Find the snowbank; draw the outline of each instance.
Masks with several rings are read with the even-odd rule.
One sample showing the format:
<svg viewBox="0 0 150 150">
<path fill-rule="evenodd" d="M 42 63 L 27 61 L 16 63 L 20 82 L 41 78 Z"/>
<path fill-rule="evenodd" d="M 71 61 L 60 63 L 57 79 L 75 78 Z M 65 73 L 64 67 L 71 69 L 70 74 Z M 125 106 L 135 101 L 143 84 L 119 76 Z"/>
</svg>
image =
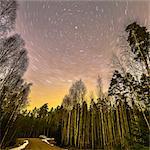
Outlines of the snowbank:
<svg viewBox="0 0 150 150">
<path fill-rule="evenodd" d="M 39 138 L 45 139 L 48 138 L 44 135 L 40 135 Z"/>
<path fill-rule="evenodd" d="M 42 141 L 48 143 L 46 144 L 51 144 L 46 140 L 48 139 L 42 139 Z"/>
<path fill-rule="evenodd" d="M 54 146 L 54 144 L 47 141 L 54 141 L 56 139 L 52 138 L 48 138 L 44 135 L 40 135 L 39 138 L 43 138 L 41 140 L 46 143 L 50 145 L 50 146 Z"/>
<path fill-rule="evenodd" d="M 50 145 L 50 146 L 54 146 L 54 144 L 50 144 L 48 141 L 49 137 L 48 139 L 42 139 L 42 141 Z"/>
<path fill-rule="evenodd" d="M 25 148 L 29 143 L 29 141 L 27 140 L 25 140 L 23 145 L 20 146 L 15 148 L 9 149 L 12 150 L 21 150 Z"/>
<path fill-rule="evenodd" d="M 45 139 L 52 141 L 56 139 L 53 138 L 47 138 Z"/>
</svg>

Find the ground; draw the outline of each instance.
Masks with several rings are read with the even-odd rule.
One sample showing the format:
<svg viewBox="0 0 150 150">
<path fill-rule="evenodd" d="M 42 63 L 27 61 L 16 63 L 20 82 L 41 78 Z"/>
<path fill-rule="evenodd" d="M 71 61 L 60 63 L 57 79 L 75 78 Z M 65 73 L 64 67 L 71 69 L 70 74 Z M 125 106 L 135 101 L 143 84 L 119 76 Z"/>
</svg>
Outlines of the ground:
<svg viewBox="0 0 150 150">
<path fill-rule="evenodd" d="M 51 146 L 46 143 L 42 141 L 40 140 L 42 139 L 36 138 L 28 138 L 26 139 L 30 142 L 29 143 L 25 149 L 23 150 L 63 150 L 65 149 L 55 146 Z M 21 140 L 20 138 L 19 140 Z M 22 140 L 24 140 L 23 138 Z"/>
</svg>

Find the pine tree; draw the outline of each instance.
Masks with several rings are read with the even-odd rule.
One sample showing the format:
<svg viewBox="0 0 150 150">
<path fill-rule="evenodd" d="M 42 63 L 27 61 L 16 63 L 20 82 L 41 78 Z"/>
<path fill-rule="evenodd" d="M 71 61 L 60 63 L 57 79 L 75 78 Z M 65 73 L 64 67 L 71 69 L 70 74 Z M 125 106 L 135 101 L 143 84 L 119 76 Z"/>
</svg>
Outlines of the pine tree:
<svg viewBox="0 0 150 150">
<path fill-rule="evenodd" d="M 128 32 L 129 33 L 127 41 L 128 41 L 131 48 L 131 50 L 135 55 L 134 59 L 138 61 L 143 62 L 145 65 L 146 71 L 147 69 L 147 73 L 150 77 L 149 61 L 150 57 L 149 56 L 150 38 L 149 32 L 147 31 L 146 27 L 142 27 L 135 22 L 131 24 L 126 27 L 126 32 Z"/>
</svg>

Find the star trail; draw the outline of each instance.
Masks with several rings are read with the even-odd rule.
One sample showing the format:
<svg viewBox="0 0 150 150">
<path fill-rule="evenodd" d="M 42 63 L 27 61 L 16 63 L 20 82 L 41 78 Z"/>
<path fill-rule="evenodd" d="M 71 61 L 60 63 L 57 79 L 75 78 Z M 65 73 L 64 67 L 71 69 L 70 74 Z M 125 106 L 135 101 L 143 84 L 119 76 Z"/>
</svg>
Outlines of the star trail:
<svg viewBox="0 0 150 150">
<path fill-rule="evenodd" d="M 147 1 L 52 1 L 48 0 L 42 1 L 18 1 L 19 5 L 19 9 L 17 13 L 16 31 L 21 34 L 25 41 L 28 50 L 29 62 L 29 66 L 24 78 L 29 82 L 33 83 L 32 91 L 29 97 L 30 99 L 30 107 L 39 106 L 47 102 L 51 107 L 55 107 L 61 104 L 62 98 L 67 92 L 72 82 L 81 78 L 85 83 L 89 91 L 95 90 L 96 85 L 96 81 L 98 74 L 102 77 L 105 92 L 107 90 L 112 73 L 111 62 L 112 64 L 112 54 L 120 51 L 118 39 L 124 32 L 125 26 L 134 21 L 136 21 L 143 25 L 147 26 L 149 29 L 149 9 L 150 3 Z"/>
</svg>

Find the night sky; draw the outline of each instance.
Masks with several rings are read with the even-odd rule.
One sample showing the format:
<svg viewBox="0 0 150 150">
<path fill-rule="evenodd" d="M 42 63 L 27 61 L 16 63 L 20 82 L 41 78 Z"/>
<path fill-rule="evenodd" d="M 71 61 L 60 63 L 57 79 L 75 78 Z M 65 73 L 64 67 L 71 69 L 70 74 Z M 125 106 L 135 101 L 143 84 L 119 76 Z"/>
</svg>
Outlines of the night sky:
<svg viewBox="0 0 150 150">
<path fill-rule="evenodd" d="M 149 9 L 150 3 L 145 1 L 106 1 L 53 1 L 49 0 L 33 1 L 27 1 L 23 0 L 18 2 L 19 4 L 18 14 L 16 24 L 16 31 L 22 35 L 26 43 L 26 48 L 28 49 L 29 63 L 28 69 L 24 77 L 28 82 L 32 82 L 33 84 L 29 98 L 30 100 L 30 108 L 36 106 L 38 107 L 45 103 L 49 103 L 50 108 L 61 104 L 63 96 L 66 94 L 73 81 L 77 80 L 81 78 L 85 83 L 89 91 L 95 90 L 96 86 L 96 81 L 98 74 L 103 78 L 104 91 L 107 90 L 112 73 L 112 69 L 111 65 L 112 61 L 112 53 L 117 53 L 120 51 L 119 40 L 120 36 L 124 33 L 125 26 L 134 21 L 146 26 L 149 28 L 149 15 L 150 17 Z"/>
</svg>

